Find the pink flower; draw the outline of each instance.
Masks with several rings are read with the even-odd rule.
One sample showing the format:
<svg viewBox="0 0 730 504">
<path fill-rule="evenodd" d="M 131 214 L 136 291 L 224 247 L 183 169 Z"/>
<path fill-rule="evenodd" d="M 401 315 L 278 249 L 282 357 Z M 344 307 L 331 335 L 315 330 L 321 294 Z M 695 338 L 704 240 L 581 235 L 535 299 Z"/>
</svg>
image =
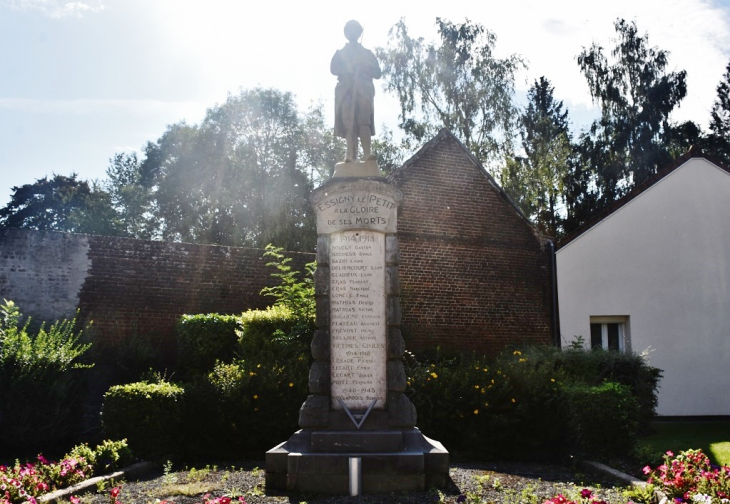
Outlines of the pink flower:
<svg viewBox="0 0 730 504">
<path fill-rule="evenodd" d="M 674 453 L 672 451 L 668 451 L 667 450 L 666 455 L 670 457 L 674 457 Z"/>
<path fill-rule="evenodd" d="M 76 496 L 71 496 L 69 499 L 71 504 L 80 504 L 81 502 L 80 498 Z"/>
<path fill-rule="evenodd" d="M 642 470 L 645 475 L 648 475 L 651 471 L 651 469 L 649 465 L 646 465 Z"/>
</svg>

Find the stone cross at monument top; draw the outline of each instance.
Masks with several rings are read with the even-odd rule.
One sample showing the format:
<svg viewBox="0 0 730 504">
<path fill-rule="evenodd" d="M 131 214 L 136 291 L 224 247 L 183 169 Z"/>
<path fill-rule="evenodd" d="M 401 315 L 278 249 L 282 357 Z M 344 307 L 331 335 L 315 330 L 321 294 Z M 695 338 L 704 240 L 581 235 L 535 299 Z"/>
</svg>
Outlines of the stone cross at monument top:
<svg viewBox="0 0 730 504">
<path fill-rule="evenodd" d="M 375 56 L 357 42 L 363 30 L 357 22 L 349 21 L 344 29 L 349 43 L 333 55 L 331 70 L 337 76 L 335 133 L 348 139 L 348 158 L 336 165 L 334 175 L 311 193 L 310 200 L 317 217 L 317 268 L 315 272 L 316 326 L 311 348 L 313 361 L 309 376 L 309 395 L 300 409 L 298 430 L 289 440 L 266 452 L 266 488 L 319 493 L 347 493 L 353 482 L 353 473 L 347 470 L 353 460 L 362 460 L 362 479 L 356 486 L 368 493 L 416 490 L 422 491 L 431 486 L 443 487 L 448 481 L 448 453 L 441 444 L 425 437 L 416 427 L 416 409 L 406 395 L 406 375 L 402 359 L 406 348 L 401 332 L 399 253 L 397 230 L 398 207 L 404 201 L 402 192 L 382 177 L 369 147 L 373 132 L 373 79 L 380 78 L 380 69 Z M 366 159 L 357 160 L 358 139 Z"/>
</svg>

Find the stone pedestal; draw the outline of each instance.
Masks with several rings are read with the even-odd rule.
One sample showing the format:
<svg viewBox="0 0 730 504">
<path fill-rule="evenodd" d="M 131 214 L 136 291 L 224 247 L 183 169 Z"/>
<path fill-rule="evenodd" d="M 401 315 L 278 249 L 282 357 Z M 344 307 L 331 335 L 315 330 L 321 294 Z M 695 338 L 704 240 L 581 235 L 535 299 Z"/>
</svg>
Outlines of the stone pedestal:
<svg viewBox="0 0 730 504">
<path fill-rule="evenodd" d="M 349 161 L 337 163 L 333 174 L 333 178 L 348 177 L 357 177 L 361 178 L 372 177 L 380 177 L 380 171 L 375 159 L 370 159 L 363 161 Z"/>
<path fill-rule="evenodd" d="M 405 395 L 406 377 L 403 364 L 404 342 L 401 334 L 400 289 L 398 269 L 397 208 L 402 198 L 400 191 L 380 177 L 352 178 L 334 177 L 313 192 L 310 198 L 317 215 L 317 269 L 315 275 L 315 294 L 317 298 L 317 329 L 312 344 L 313 363 L 310 370 L 309 383 L 310 394 L 300 410 L 299 424 L 302 429 L 266 454 L 266 488 L 294 491 L 345 494 L 348 490 L 348 459 L 353 456 L 362 458 L 362 489 L 364 493 L 424 490 L 433 486 L 442 487 L 448 482 L 448 453 L 439 442 L 428 439 L 417 429 L 415 407 Z"/>
</svg>

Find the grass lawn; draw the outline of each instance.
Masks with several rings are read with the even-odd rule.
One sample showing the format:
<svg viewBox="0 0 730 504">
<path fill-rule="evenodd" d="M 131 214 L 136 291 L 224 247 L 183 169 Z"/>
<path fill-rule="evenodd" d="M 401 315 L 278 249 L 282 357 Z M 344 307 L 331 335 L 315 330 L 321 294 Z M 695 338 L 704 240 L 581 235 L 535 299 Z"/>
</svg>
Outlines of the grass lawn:
<svg viewBox="0 0 730 504">
<path fill-rule="evenodd" d="M 640 441 L 641 445 L 647 446 L 654 451 L 663 452 L 670 450 L 676 454 L 680 451 L 688 449 L 701 449 L 716 464 L 730 466 L 730 421 L 666 421 L 655 423 L 656 432 Z"/>
</svg>

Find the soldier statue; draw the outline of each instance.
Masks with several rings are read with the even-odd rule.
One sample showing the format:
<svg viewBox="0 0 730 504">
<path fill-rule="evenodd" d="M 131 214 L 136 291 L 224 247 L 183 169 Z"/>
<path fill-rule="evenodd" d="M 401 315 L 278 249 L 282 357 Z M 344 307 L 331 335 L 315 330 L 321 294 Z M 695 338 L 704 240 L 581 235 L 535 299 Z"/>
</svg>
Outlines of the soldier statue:
<svg viewBox="0 0 730 504">
<path fill-rule="evenodd" d="M 381 70 L 375 55 L 369 50 L 363 47 L 359 41 L 363 31 L 362 27 L 355 19 L 346 23 L 344 30 L 348 42 L 342 49 L 337 50 L 331 61 L 331 73 L 339 77 L 335 92 L 335 135 L 346 139 L 347 145 L 346 162 L 356 161 L 358 154 L 358 138 L 362 147 L 364 160 L 375 159 L 371 152 L 371 137 L 375 134 L 374 121 L 374 90 L 373 79 L 381 78 Z"/>
</svg>

